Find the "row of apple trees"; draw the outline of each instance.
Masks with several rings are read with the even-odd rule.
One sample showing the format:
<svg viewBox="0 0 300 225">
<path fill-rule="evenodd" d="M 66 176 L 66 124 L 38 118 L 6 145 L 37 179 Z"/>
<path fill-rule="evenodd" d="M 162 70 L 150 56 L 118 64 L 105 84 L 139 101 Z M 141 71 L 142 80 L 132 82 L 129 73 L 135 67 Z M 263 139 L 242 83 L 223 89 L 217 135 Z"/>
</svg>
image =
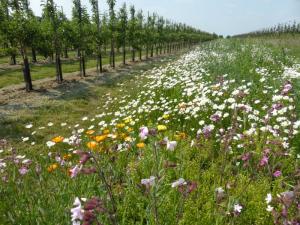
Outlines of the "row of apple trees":
<svg viewBox="0 0 300 225">
<path fill-rule="evenodd" d="M 142 58 L 143 52 L 146 58 L 152 57 L 156 54 L 169 53 L 180 49 L 189 47 L 197 43 L 211 40 L 217 38 L 217 35 L 208 33 L 181 23 L 176 23 L 166 19 L 156 14 L 144 14 L 141 10 L 137 11 L 134 6 L 127 7 L 125 3 L 117 11 L 116 6 L 116 0 L 107 0 L 108 8 L 108 12 L 100 12 L 100 8 L 98 0 L 89 0 L 92 7 L 92 15 L 89 15 L 86 6 L 83 5 L 81 0 L 73 0 L 72 18 L 68 19 L 61 8 L 57 6 L 53 0 L 42 0 L 41 5 L 43 14 L 39 17 L 35 15 L 31 8 L 28 0 L 0 0 L 0 47 L 2 54 L 9 56 L 11 64 L 16 64 L 16 57 L 21 56 L 22 60 L 24 81 L 26 85 L 26 91 L 33 90 L 30 71 L 30 62 L 35 63 L 37 60 L 37 54 L 53 60 L 56 66 L 56 79 L 59 84 L 63 81 L 62 66 L 61 58 L 69 58 L 69 51 L 76 51 L 76 58 L 79 62 L 80 66 L 80 76 L 86 76 L 86 56 L 94 56 L 97 60 L 97 73 L 103 72 L 103 55 L 108 54 L 110 61 L 110 65 L 115 68 L 116 54 L 122 55 L 123 64 L 126 64 L 126 57 L 129 53 L 133 62 L 137 57 Z"/>
</svg>

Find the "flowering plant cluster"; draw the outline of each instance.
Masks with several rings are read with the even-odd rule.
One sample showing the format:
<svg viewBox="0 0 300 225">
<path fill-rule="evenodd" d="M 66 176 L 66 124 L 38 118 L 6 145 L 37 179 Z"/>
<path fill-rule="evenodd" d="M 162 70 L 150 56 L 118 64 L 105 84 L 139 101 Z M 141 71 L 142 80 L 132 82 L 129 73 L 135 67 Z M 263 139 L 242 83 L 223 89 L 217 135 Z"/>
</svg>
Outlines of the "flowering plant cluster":
<svg viewBox="0 0 300 225">
<path fill-rule="evenodd" d="M 299 224 L 299 190 L 300 130 L 298 89 L 299 65 L 292 59 L 281 55 L 261 46 L 246 44 L 233 48 L 230 43 L 216 42 L 198 48 L 163 66 L 144 72 L 131 81 L 135 84 L 131 90 L 126 82 L 117 85 L 118 93 L 108 93 L 102 96 L 105 100 L 105 104 L 89 112 L 76 122 L 65 121 L 61 123 L 49 122 L 46 126 L 36 127 L 34 123 L 27 123 L 24 128 L 32 134 L 22 137 L 22 142 L 28 146 L 42 146 L 48 150 L 46 155 L 41 154 L 44 170 L 40 168 L 41 163 L 34 163 L 24 155 L 19 155 L 12 149 L 9 154 L 7 144 L 4 150 L 8 156 L 0 160 L 1 178 L 9 183 L 11 179 L 6 167 L 8 163 L 14 162 L 22 180 L 34 170 L 38 172 L 41 186 L 46 176 L 50 181 L 61 180 L 61 188 L 69 197 L 67 204 L 72 224 L 226 224 Z M 42 142 L 36 137 L 49 129 L 47 140 Z M 70 185 L 72 191 L 65 191 L 66 185 Z"/>
</svg>

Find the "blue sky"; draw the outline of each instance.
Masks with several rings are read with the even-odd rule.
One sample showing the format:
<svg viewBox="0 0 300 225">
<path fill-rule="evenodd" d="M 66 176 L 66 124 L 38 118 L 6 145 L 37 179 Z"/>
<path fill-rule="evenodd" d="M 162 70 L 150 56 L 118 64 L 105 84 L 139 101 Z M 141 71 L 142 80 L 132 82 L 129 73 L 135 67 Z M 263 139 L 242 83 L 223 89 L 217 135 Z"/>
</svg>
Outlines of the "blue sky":
<svg viewBox="0 0 300 225">
<path fill-rule="evenodd" d="M 117 0 L 117 8 L 124 2 L 135 5 L 137 9 L 141 9 L 145 12 L 149 11 L 158 13 L 166 18 L 179 22 L 183 22 L 206 31 L 215 32 L 219 34 L 228 35 L 238 34 L 247 32 L 274 25 L 279 23 L 297 20 L 296 21 L 300 22 L 300 0 Z M 63 6 L 65 12 L 69 17 L 71 14 L 72 4 L 72 0 L 54 0 L 59 6 Z M 40 0 L 30 0 L 31 6 L 38 16 L 41 14 Z M 99 0 L 100 4 L 100 8 L 102 12 L 107 9 L 106 0 Z M 82 0 L 83 4 L 90 8 L 89 0 Z"/>
</svg>

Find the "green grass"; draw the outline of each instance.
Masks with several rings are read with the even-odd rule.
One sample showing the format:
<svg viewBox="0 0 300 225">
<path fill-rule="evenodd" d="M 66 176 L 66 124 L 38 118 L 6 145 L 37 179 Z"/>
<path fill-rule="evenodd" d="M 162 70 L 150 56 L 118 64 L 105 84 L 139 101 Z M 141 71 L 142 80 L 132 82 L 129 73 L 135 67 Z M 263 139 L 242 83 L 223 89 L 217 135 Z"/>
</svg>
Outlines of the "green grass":
<svg viewBox="0 0 300 225">
<path fill-rule="evenodd" d="M 299 59 L 300 59 L 300 35 L 298 34 L 294 35 L 288 34 L 284 35 L 278 36 L 275 35 L 273 36 L 254 38 L 249 38 L 248 42 L 249 41 L 256 43 L 264 44 L 268 46 L 279 50 L 286 49 L 288 55 L 293 56 Z"/>
<path fill-rule="evenodd" d="M 206 93 L 208 98 L 216 105 L 220 105 L 232 96 L 233 91 L 244 86 L 248 87 L 249 94 L 241 93 L 235 98 L 241 104 L 250 105 L 259 112 L 258 117 L 262 118 L 268 110 L 261 110 L 266 104 L 269 108 L 273 105 L 272 96 L 279 93 L 284 83 L 281 77 L 282 69 L 280 62 L 285 62 L 289 66 L 293 64 L 281 50 L 280 46 L 263 44 L 256 48 L 252 46 L 253 40 L 228 40 L 201 45 L 201 57 L 192 59 L 192 65 L 185 61 L 172 66 L 162 62 L 136 68 L 126 75 L 104 77 L 84 83 L 76 83 L 67 88 L 61 85 L 57 91 L 61 94 L 44 101 L 35 96 L 34 103 L 21 110 L 16 110 L 9 116 L 0 119 L 0 137 L 7 139 L 9 143 L 0 154 L 0 158 L 7 156 L 25 155 L 32 160 L 28 173 L 23 176 L 19 174 L 20 165 L 7 159 L 8 167 L 0 174 L 2 178 L 7 176 L 8 182 L 1 182 L 0 222 L 4 224 L 70 224 L 70 211 L 75 197 L 90 198 L 94 196 L 101 198 L 107 211 L 96 215 L 102 224 L 111 224 L 108 214 L 112 214 L 112 200 L 108 195 L 107 186 L 99 174 L 81 175 L 72 180 L 67 174 L 67 170 L 78 163 L 79 158 L 73 153 L 70 161 L 73 166 L 65 165 L 52 172 L 48 172 L 47 168 L 55 162 L 55 156 L 63 156 L 72 152 L 71 148 L 89 151 L 86 145 L 91 139 L 89 135 L 81 134 L 82 144 L 76 147 L 60 143 L 49 149 L 45 143 L 58 135 L 69 137 L 77 124 L 86 131 L 90 125 L 95 125 L 94 130 L 100 135 L 104 128 L 97 124 L 103 120 L 109 122 L 115 119 L 117 124 L 124 123 L 123 119 L 129 115 L 136 120 L 135 124 L 125 123 L 134 130 L 132 132 L 114 125 L 108 125 L 111 134 L 118 134 L 117 140 L 107 139 L 99 150 L 92 151 L 98 166 L 96 171 L 103 173 L 111 188 L 117 205 L 117 216 L 118 224 L 192 224 L 247 224 L 270 225 L 274 223 L 271 213 L 267 212 L 265 198 L 267 193 L 272 193 L 274 199 L 283 191 L 291 190 L 298 183 L 294 175 L 299 167 L 296 155 L 300 153 L 299 135 L 292 139 L 289 157 L 283 155 L 284 151 L 281 147 L 266 142 L 266 140 L 281 141 L 269 134 L 245 135 L 253 121 L 247 119 L 247 112 L 242 110 L 237 112 L 226 107 L 224 111 L 229 113 L 229 117 L 218 123 L 214 123 L 217 129 L 232 127 L 237 120 L 239 133 L 243 137 L 227 149 L 216 135 L 207 138 L 203 135 L 197 135 L 197 130 L 202 128 L 198 121 L 205 120 L 205 124 L 211 124 L 210 116 L 216 111 L 211 105 L 200 106 L 196 117 L 178 112 L 178 103 L 187 102 Z M 167 130 L 145 140 L 145 149 L 138 149 L 135 144 L 142 141 L 138 135 L 140 126 L 155 128 L 160 124 L 167 125 Z M 191 192 L 183 194 L 176 188 L 171 188 L 171 183 L 181 177 L 198 185 Z M 127 151 L 116 151 L 117 145 L 125 142 L 121 137 L 125 134 L 135 139 Z M 271 148 L 269 167 L 258 167 L 265 148 Z M 178 142 L 174 151 L 168 151 L 162 141 L 165 137 Z M 260 82 L 261 76 L 255 72 L 255 68 L 267 68 L 270 74 L 264 83 Z M 155 185 L 149 189 L 141 184 L 141 179 L 156 176 Z M 243 208 L 240 215 L 233 215 L 233 204 L 241 204 Z M 240 157 L 246 153 L 251 153 L 252 157 L 247 167 Z M 289 218 L 297 218 L 296 204 L 289 208 Z M 215 190 L 221 186 L 225 192 L 224 196 L 218 200 Z M 299 89 L 299 80 L 293 81 L 294 93 L 290 97 L 296 96 Z M 280 178 L 274 178 L 271 173 L 280 168 L 283 174 Z M 186 89 L 192 82 L 194 88 L 191 95 L 184 95 Z M 275 199 L 272 204 L 278 212 L 283 206 Z M 187 137 L 176 139 L 176 131 L 184 132 Z M 299 98 L 293 103 L 283 102 L 284 106 L 299 105 Z M 223 92 L 218 98 L 208 91 Z M 20 137 L 30 137 L 30 142 L 23 143 Z M 138 110 L 151 104 L 150 108 L 138 114 Z M 23 127 L 31 122 L 35 126 L 29 130 Z M 156 67 L 151 74 L 140 71 Z M 89 161 L 85 167 L 95 167 L 95 162 Z M 197 107 L 197 101 L 186 107 L 193 109 Z M 288 111 L 284 116 L 291 119 L 294 115 Z M 122 116 L 114 115 L 116 111 L 125 112 Z M 268 93 L 263 93 L 267 86 L 271 87 Z M 165 113 L 169 114 L 169 118 L 160 118 Z M 277 124 L 275 120 L 270 119 L 270 125 Z M 59 125 L 64 122 L 69 123 L 64 128 Z M 257 121 L 258 129 L 264 122 Z M 168 88 L 175 80 L 180 82 Z M 54 122 L 53 126 L 47 127 L 48 122 Z M 95 116 L 104 113 L 103 119 Z M 128 108 L 119 109 L 133 102 Z M 83 116 L 88 116 L 88 120 L 82 121 Z M 160 106 L 155 110 L 151 111 L 155 105 Z M 151 99 L 154 104 L 144 102 Z M 239 148 L 237 144 L 243 144 L 244 148 Z M 199 64 L 205 72 L 199 70 Z M 41 171 L 35 171 L 40 165 Z M 269 56 L 277 61 L 270 61 Z M 249 81 L 253 86 L 246 86 Z M 48 93 L 41 93 L 41 98 Z M 37 142 L 32 147 L 31 141 Z M 297 115 L 298 121 L 300 116 L 299 111 Z M 32 131 L 38 132 L 31 136 Z M 178 58 L 168 58 L 173 61 Z M 182 78 L 188 78 L 183 83 Z M 253 102 L 260 99 L 260 103 Z M 15 150 L 10 152 L 12 146 Z M 232 80 L 228 85 L 227 80 Z M 240 117 L 236 120 L 236 114 Z M 44 126 L 48 128 L 40 130 Z"/>
<path fill-rule="evenodd" d="M 6 69 L 2 69 L 2 71 L 0 67 L 0 88 L 11 85 L 16 84 L 24 83 L 22 69 L 10 69 L 12 68 Z M 34 65 L 34 64 L 30 66 L 32 79 L 33 81 L 45 78 L 53 77 L 54 80 L 55 78 L 55 64 L 39 65 Z M 62 67 L 63 73 L 70 73 L 79 71 L 79 62 L 74 60 L 72 61 L 66 62 L 62 62 Z M 86 63 L 86 68 L 95 68 L 97 63 L 96 60 L 97 59 L 87 58 Z M 105 56 L 107 57 L 103 57 L 103 65 L 108 65 L 109 63 L 109 57 Z M 122 55 L 116 55 L 116 62 L 121 62 L 122 60 Z M 127 52 L 127 57 L 126 57 L 128 61 L 131 60 L 131 54 Z"/>
</svg>

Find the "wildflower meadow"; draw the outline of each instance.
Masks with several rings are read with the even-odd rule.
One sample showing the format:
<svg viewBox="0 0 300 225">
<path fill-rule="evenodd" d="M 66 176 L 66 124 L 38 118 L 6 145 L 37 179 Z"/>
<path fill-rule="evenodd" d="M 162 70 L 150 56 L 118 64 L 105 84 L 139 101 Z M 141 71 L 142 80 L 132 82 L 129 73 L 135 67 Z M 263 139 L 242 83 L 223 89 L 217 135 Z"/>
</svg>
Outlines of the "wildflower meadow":
<svg viewBox="0 0 300 225">
<path fill-rule="evenodd" d="M 26 1 L 0 1 L 0 60 L 8 56 L 16 65 L 5 65 L 0 62 L 0 159 L 0 224 L 36 225 L 136 225 L 270 225 L 275 224 L 300 225 L 300 24 L 280 25 L 260 31 L 225 38 L 179 23 L 175 23 L 155 14 L 145 14 L 131 6 L 127 15 L 126 3 L 116 12 L 114 0 L 108 0 L 108 14 L 99 13 L 98 1 L 91 1 L 92 17 L 79 0 L 74 0 L 73 18 L 69 20 L 53 1 L 44 1 L 42 16 L 36 17 Z M 29 60 L 29 51 L 38 56 L 35 62 Z M 19 73 L 24 75 L 25 89 L 20 84 Z M 56 73 L 56 84 L 48 77 Z M 62 77 L 63 67 L 71 73 Z M 40 56 L 49 62 L 39 62 Z M 75 55 L 69 59 L 68 52 Z M 126 56 L 127 51 L 130 55 L 130 61 Z M 139 63 L 135 57 L 139 53 Z"/>
<path fill-rule="evenodd" d="M 101 96 L 106 99 L 95 108 L 75 117 L 67 116 L 64 122 L 54 116 L 51 120 L 36 119 L 18 125 L 24 136 L 14 142 L 2 139 L 1 144 L 1 222 L 17 224 L 213 224 L 299 224 L 300 197 L 299 174 L 300 147 L 299 136 L 299 71 L 300 65 L 295 58 L 283 55 L 281 51 L 247 42 L 218 41 L 203 45 L 165 64 L 135 75 L 133 79 L 119 83 L 114 91 Z"/>
</svg>

